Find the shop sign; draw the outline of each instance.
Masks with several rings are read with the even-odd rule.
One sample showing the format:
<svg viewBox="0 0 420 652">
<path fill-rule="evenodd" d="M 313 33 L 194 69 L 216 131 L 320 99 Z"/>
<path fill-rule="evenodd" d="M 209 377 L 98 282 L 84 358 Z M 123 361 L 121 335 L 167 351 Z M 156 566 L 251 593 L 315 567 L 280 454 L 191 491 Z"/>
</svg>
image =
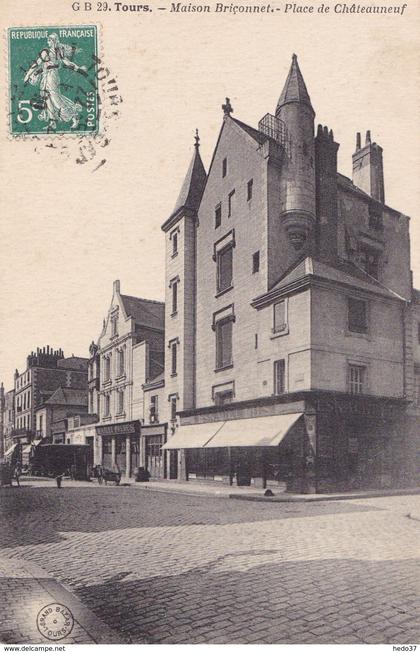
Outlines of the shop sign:
<svg viewBox="0 0 420 652">
<path fill-rule="evenodd" d="M 113 424 L 102 426 L 96 426 L 96 431 L 98 435 L 123 435 L 138 434 L 140 430 L 139 425 L 139 421 L 132 421 L 119 424 Z"/>
</svg>

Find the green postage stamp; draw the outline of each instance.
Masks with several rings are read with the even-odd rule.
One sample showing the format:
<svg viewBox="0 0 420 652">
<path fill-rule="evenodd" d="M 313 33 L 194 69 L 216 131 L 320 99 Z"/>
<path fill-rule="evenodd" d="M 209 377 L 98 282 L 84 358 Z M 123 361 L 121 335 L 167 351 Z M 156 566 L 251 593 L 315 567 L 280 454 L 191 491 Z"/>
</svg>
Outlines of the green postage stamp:
<svg viewBox="0 0 420 652">
<path fill-rule="evenodd" d="M 99 61 L 98 57 L 97 30 L 96 26 L 81 26 L 24 27 L 8 29 L 9 74 L 9 121 L 11 135 L 70 134 L 91 134 L 98 131 L 100 106 L 98 91 L 97 69 Z"/>
</svg>

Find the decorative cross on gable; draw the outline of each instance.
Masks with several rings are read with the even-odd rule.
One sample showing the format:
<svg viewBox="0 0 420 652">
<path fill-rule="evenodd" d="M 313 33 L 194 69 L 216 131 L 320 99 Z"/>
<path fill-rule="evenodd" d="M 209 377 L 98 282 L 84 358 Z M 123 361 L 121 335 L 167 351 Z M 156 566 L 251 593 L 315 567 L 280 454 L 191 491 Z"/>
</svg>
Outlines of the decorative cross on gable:
<svg viewBox="0 0 420 652">
<path fill-rule="evenodd" d="M 230 102 L 230 98 L 226 97 L 226 103 L 222 105 L 222 108 L 225 116 L 229 116 L 233 111 L 233 108 Z"/>
</svg>

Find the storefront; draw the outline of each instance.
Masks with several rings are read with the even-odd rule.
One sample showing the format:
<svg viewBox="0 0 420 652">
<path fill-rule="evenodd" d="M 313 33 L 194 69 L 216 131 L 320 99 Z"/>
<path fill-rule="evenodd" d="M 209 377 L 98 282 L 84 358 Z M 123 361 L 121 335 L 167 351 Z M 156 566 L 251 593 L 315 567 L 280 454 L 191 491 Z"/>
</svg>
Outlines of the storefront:
<svg viewBox="0 0 420 652">
<path fill-rule="evenodd" d="M 149 471 L 151 478 L 158 479 L 168 478 L 167 468 L 168 460 L 166 451 L 162 450 L 167 438 L 167 423 L 156 425 L 157 424 L 142 426 L 141 431 L 141 435 L 143 455 L 143 461 L 142 465 Z"/>
<path fill-rule="evenodd" d="M 118 469 L 124 475 L 131 477 L 134 473 L 135 468 L 140 465 L 140 423 L 138 420 L 116 424 L 96 426 L 96 433 L 101 439 L 102 448 L 101 463 L 104 468 L 112 470 Z"/>
<path fill-rule="evenodd" d="M 263 487 L 281 485 L 290 492 L 307 493 L 339 491 L 368 488 L 387 488 L 407 484 L 408 455 L 402 427 L 406 405 L 404 400 L 365 396 L 356 396 L 335 392 L 303 392 L 298 394 L 228 405 L 181 413 L 181 426 L 162 448 L 166 451 L 177 451 L 183 460 L 183 480 L 218 481 L 231 484 Z"/>
</svg>

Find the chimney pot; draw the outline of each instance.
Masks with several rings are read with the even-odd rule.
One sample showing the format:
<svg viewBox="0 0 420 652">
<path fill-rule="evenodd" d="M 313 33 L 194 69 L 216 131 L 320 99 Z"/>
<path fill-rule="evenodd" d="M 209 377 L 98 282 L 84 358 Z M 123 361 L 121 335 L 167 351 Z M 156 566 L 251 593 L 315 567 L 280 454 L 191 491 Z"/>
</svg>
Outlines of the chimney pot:
<svg viewBox="0 0 420 652">
<path fill-rule="evenodd" d="M 356 151 L 360 150 L 361 148 L 361 133 L 359 132 L 357 132 L 356 137 Z"/>
</svg>

